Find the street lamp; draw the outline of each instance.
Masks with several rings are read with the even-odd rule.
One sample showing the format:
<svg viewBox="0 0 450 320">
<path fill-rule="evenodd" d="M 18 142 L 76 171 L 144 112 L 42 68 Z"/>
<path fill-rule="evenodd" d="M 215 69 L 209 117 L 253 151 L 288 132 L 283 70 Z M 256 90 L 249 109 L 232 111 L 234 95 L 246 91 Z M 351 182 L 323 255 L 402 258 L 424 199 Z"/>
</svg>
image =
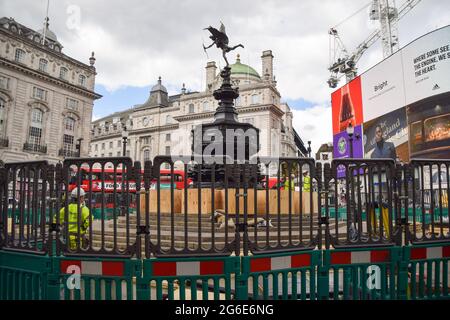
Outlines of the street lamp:
<svg viewBox="0 0 450 320">
<path fill-rule="evenodd" d="M 311 141 L 308 141 L 308 150 L 307 148 L 308 154 L 309 159 L 311 156 L 311 150 L 312 152 L 311 145 Z"/>
<path fill-rule="evenodd" d="M 126 154 L 126 147 L 128 136 L 128 132 L 126 127 L 123 123 L 122 135 L 123 143 L 123 155 L 125 158 Z"/>
<path fill-rule="evenodd" d="M 77 157 L 79 157 L 80 159 L 81 155 L 81 141 L 85 139 L 81 138 L 78 138 L 77 141 L 77 147 L 76 145 L 77 151 Z"/>
<path fill-rule="evenodd" d="M 353 158 L 353 143 L 354 127 L 353 128 L 351 121 L 346 129 L 347 135 L 348 133 L 350 148 L 350 158 Z"/>
</svg>

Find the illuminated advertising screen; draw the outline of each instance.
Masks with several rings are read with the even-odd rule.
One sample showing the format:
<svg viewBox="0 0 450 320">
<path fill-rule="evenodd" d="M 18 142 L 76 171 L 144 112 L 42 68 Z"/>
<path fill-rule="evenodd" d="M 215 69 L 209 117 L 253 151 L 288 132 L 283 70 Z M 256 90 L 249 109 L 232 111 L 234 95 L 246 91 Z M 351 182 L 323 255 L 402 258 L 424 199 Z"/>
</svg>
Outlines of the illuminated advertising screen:
<svg viewBox="0 0 450 320">
<path fill-rule="evenodd" d="M 332 122 L 334 139 L 334 158 L 350 158 L 349 138 L 345 130 L 351 123 L 355 130 L 353 141 L 353 158 L 389 158 L 408 163 L 411 158 L 450 159 L 450 26 L 446 26 L 417 39 L 402 49 L 339 89 L 332 93 Z"/>
</svg>

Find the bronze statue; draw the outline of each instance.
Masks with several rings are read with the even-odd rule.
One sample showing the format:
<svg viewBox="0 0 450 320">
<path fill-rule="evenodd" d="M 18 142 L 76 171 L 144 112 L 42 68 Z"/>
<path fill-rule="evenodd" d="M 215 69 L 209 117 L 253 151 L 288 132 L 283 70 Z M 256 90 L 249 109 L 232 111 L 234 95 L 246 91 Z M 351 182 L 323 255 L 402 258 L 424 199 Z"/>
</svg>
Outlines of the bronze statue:
<svg viewBox="0 0 450 320">
<path fill-rule="evenodd" d="M 230 52 L 238 47 L 240 47 L 244 48 L 245 47 L 241 44 L 231 47 L 227 44 L 229 44 L 229 40 L 227 34 L 226 36 L 225 27 L 221 21 L 221 25 L 219 30 L 213 27 L 209 26 L 210 27 L 203 29 L 210 31 L 211 34 L 210 39 L 214 42 L 206 48 L 203 44 L 203 47 L 205 51 L 211 47 L 212 47 L 215 43 L 218 49 L 219 47 L 222 51 L 225 60 L 227 68 L 229 65 L 228 61 L 226 57 L 226 53 Z"/>
</svg>

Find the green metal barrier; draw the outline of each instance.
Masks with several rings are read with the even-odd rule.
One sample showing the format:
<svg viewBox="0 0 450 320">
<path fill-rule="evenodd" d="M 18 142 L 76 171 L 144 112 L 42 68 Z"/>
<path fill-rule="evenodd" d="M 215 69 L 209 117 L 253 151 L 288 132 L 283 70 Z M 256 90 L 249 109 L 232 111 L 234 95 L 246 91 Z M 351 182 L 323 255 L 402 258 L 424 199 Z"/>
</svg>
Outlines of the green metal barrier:
<svg viewBox="0 0 450 320">
<path fill-rule="evenodd" d="M 49 290 L 49 298 L 55 300 L 136 300 L 136 279 L 141 276 L 142 265 L 141 260 L 131 259 L 114 259 L 84 258 L 63 258 L 55 257 L 53 260 L 53 267 L 54 273 L 52 276 L 53 284 Z"/>
<path fill-rule="evenodd" d="M 242 289 L 236 282 L 236 277 L 240 272 L 240 257 L 206 257 L 202 258 L 156 258 L 143 261 L 143 274 L 142 278 L 137 279 L 137 298 L 143 300 L 161 300 L 165 299 L 174 300 L 224 300 L 239 299 Z"/>
<path fill-rule="evenodd" d="M 307 251 L 303 252 L 261 255 L 248 257 L 242 257 L 242 273 L 239 278 L 240 282 L 247 288 L 244 293 L 243 299 L 273 299 L 314 300 L 318 298 L 316 293 L 317 281 L 317 269 L 321 264 L 321 251 Z"/>
<path fill-rule="evenodd" d="M 403 280 L 406 274 L 406 269 L 401 269 L 402 253 L 402 248 L 398 247 L 392 248 L 360 248 L 325 250 L 323 253 L 323 265 L 319 270 L 319 294 L 322 299 L 345 300 L 387 300 L 402 299 L 406 298 L 406 288 Z"/>
<path fill-rule="evenodd" d="M 450 299 L 449 291 L 450 265 L 450 245 L 436 244 L 428 244 L 426 245 L 418 245 L 403 248 L 404 262 L 408 271 L 407 278 L 408 288 L 407 293 L 408 299 L 415 300 L 425 300 Z"/>
<path fill-rule="evenodd" d="M 51 271 L 51 259 L 47 256 L 42 256 L 24 253 L 14 252 L 0 251 L 0 300 L 42 300 L 47 299 L 48 293 L 48 285 L 49 275 Z"/>
</svg>

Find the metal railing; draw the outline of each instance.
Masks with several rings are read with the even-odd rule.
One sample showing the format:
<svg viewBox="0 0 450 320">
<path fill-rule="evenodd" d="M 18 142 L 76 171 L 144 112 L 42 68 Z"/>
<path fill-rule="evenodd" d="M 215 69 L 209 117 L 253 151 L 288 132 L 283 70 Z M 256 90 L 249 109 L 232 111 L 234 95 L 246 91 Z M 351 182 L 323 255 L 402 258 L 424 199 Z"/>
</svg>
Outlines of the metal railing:
<svg viewBox="0 0 450 320">
<path fill-rule="evenodd" d="M 47 153 L 47 146 L 45 145 L 32 144 L 28 143 L 24 143 L 23 151 L 29 151 L 41 153 Z"/>
<path fill-rule="evenodd" d="M 450 160 L 414 160 L 409 164 L 400 165 L 391 160 L 337 160 L 323 168 L 312 159 L 298 158 L 261 158 L 254 164 L 197 163 L 198 159 L 189 156 L 173 159 L 169 156 L 160 156 L 142 165 L 126 157 L 108 158 L 71 158 L 55 166 L 43 161 L 6 164 L 0 171 L 0 246 L 13 250 L 36 252 L 42 254 L 75 256 L 84 255 L 111 257 L 170 257 L 252 255 L 320 249 L 387 247 L 424 243 L 446 242 L 450 240 L 448 213 L 449 175 Z M 82 188 L 86 193 L 83 199 L 73 197 L 72 193 L 82 193 Z"/>
<path fill-rule="evenodd" d="M 59 156 L 66 157 L 78 157 L 78 151 L 67 150 L 65 149 L 60 149 L 58 153 Z"/>
</svg>

